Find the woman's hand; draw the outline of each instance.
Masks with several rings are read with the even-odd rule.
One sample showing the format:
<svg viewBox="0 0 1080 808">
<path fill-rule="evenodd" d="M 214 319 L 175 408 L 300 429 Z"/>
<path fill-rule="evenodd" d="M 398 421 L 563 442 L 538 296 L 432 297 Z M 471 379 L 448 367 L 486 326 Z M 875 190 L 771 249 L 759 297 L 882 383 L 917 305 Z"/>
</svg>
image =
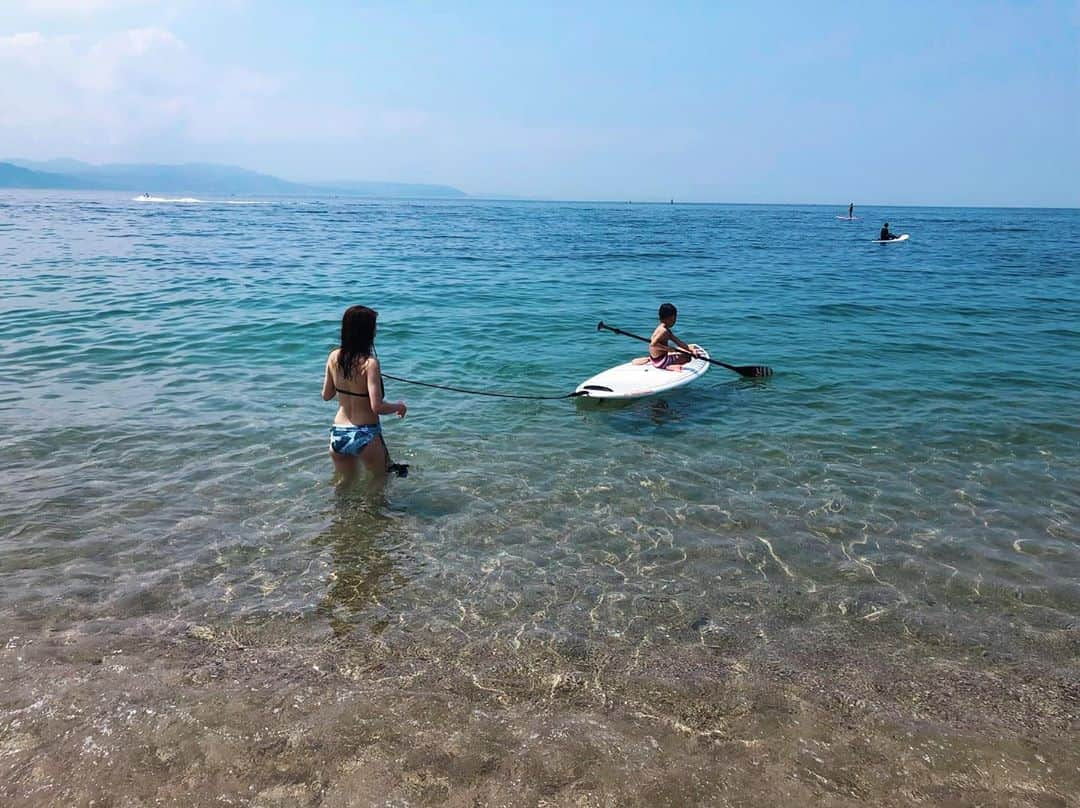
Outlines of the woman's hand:
<svg viewBox="0 0 1080 808">
<path fill-rule="evenodd" d="M 407 411 L 407 407 L 404 401 L 398 401 L 396 404 L 395 412 L 399 418 L 405 418 Z"/>
</svg>

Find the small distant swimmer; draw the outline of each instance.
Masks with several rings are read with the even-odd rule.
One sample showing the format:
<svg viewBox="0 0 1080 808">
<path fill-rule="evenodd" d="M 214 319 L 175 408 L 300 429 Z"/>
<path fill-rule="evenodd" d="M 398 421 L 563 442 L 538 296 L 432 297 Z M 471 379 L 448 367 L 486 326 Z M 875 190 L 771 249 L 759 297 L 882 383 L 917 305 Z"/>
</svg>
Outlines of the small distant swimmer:
<svg viewBox="0 0 1080 808">
<path fill-rule="evenodd" d="M 151 198 L 150 197 L 150 195 L 148 192 L 144 192 L 143 197 L 147 199 Z"/>
<path fill-rule="evenodd" d="M 853 213 L 854 207 L 853 203 L 850 203 L 849 206 L 848 213 L 848 217 L 849 219 L 854 218 Z"/>
<path fill-rule="evenodd" d="M 889 228 L 889 224 L 890 223 L 886 222 L 881 229 L 879 236 L 879 240 L 882 241 L 895 240 L 898 236 L 890 232 Z"/>
</svg>

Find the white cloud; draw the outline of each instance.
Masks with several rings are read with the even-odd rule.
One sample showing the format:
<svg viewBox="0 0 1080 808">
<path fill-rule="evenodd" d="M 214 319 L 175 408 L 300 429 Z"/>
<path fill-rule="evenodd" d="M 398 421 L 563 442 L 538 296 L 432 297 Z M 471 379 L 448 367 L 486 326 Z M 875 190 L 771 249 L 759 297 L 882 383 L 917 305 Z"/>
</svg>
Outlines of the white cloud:
<svg viewBox="0 0 1080 808">
<path fill-rule="evenodd" d="M 150 148 L 159 155 L 170 148 L 189 153 L 206 144 L 312 144 L 347 141 L 368 135 L 387 136 L 419 130 L 427 123 L 426 115 L 414 110 L 360 108 L 317 99 L 306 86 L 294 86 L 287 80 L 246 67 L 210 64 L 172 32 L 158 26 L 121 30 L 101 36 L 47 36 L 35 31 L 0 37 L 0 72 L 19 79 L 0 83 L 0 141 L 10 153 L 37 156 L 73 155 L 88 159 L 134 159 Z"/>
<path fill-rule="evenodd" d="M 192 90 L 192 77 L 185 69 L 186 50 L 181 42 L 166 30 L 147 28 L 120 32 L 92 42 L 76 36 L 47 37 L 37 33 L 24 33 L 0 39 L 0 68 L 9 76 L 19 76 L 19 81 L 5 82 L 0 94 L 0 132 L 16 142 L 37 133 L 44 139 L 54 139 L 65 134 L 81 140 L 91 136 L 111 143 L 145 131 L 150 112 L 156 121 L 174 121 L 186 94 Z"/>
<path fill-rule="evenodd" d="M 44 38 L 39 32 L 26 32 L 0 37 L 0 51 L 6 51 L 11 53 L 26 52 L 31 52 L 41 47 L 44 42 Z"/>
<path fill-rule="evenodd" d="M 119 10 L 152 3 L 156 0 L 20 0 L 16 0 L 17 4 L 25 11 L 33 13 L 89 15 L 101 12 Z"/>
<path fill-rule="evenodd" d="M 196 78 L 189 69 L 194 65 L 183 42 L 168 31 L 157 28 L 140 28 L 111 34 L 95 43 L 85 52 L 81 67 L 73 78 L 78 85 L 90 90 L 105 93 L 127 93 L 145 95 L 184 91 Z"/>
</svg>

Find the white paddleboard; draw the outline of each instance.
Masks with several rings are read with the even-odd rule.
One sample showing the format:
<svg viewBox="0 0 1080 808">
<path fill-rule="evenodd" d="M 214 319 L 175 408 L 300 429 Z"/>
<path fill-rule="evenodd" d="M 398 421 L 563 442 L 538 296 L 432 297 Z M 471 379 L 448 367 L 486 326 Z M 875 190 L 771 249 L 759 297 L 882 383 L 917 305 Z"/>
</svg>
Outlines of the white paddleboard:
<svg viewBox="0 0 1080 808">
<path fill-rule="evenodd" d="M 885 240 L 874 240 L 874 243 L 884 244 L 905 241 L 909 239 L 909 234 L 903 234 L 893 239 Z"/>
<path fill-rule="evenodd" d="M 682 371 L 659 369 L 648 363 L 638 365 L 631 362 L 618 365 L 602 372 L 586 380 L 577 387 L 577 392 L 586 393 L 588 398 L 607 399 L 630 399 L 644 397 L 671 390 L 689 383 L 703 375 L 710 367 L 709 363 L 700 358 L 694 358 L 684 365 Z M 702 349 L 703 356 L 708 357 L 708 352 Z"/>
<path fill-rule="evenodd" d="M 840 220 L 857 220 L 861 219 L 861 217 L 855 216 L 847 217 L 849 216 L 839 216 L 839 215 L 835 217 Z"/>
</svg>

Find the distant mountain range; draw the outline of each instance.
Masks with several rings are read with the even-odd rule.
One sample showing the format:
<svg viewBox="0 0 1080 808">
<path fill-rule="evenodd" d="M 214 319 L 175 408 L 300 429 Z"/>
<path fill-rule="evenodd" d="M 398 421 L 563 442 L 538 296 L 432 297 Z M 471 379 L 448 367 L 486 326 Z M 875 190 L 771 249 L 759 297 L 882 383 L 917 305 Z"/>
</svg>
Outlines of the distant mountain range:
<svg viewBox="0 0 1080 808">
<path fill-rule="evenodd" d="M 95 183 L 72 176 L 67 176 L 50 172 L 31 170 L 13 163 L 5 162 L 0 162 L 0 187 L 17 188 L 55 188 L 78 189 L 91 189 L 101 187 Z"/>
<path fill-rule="evenodd" d="M 175 165 L 153 164 L 112 164 L 96 165 L 69 159 L 35 161 L 15 158 L 0 161 L 0 188 L 21 188 L 130 191 L 152 193 L 231 195 L 235 194 L 324 196 L 328 195 L 411 198 L 460 198 L 468 195 L 458 189 L 444 185 L 347 181 L 330 183 L 296 183 L 265 174 L 225 165 L 191 163 Z"/>
</svg>

